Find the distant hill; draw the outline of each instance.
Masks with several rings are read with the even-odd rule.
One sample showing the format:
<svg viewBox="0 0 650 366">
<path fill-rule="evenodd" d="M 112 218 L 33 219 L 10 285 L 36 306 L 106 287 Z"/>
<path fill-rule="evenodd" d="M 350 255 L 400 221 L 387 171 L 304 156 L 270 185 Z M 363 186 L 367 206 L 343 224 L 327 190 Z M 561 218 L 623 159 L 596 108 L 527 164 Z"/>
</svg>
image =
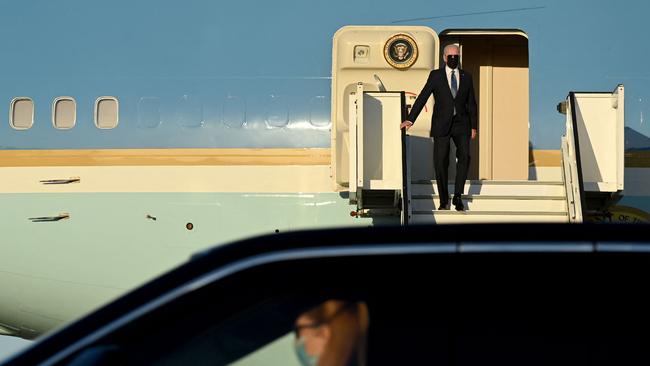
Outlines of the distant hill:
<svg viewBox="0 0 650 366">
<path fill-rule="evenodd" d="M 629 127 L 625 127 L 625 150 L 650 150 L 650 137 L 647 136 Z"/>
</svg>

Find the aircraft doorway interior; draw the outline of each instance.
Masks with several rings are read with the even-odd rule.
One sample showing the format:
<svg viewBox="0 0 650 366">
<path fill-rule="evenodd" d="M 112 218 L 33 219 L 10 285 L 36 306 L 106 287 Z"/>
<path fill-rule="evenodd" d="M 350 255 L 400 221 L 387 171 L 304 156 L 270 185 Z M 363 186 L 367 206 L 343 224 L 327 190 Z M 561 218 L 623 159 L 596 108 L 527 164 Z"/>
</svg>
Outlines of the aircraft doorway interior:
<svg viewBox="0 0 650 366">
<path fill-rule="evenodd" d="M 528 38 L 524 32 L 516 30 L 445 30 L 440 35 L 441 46 L 440 55 L 442 60 L 444 47 L 449 44 L 456 44 L 460 47 L 461 67 L 472 74 L 479 113 L 479 133 L 476 140 L 471 143 L 469 179 L 500 180 L 528 180 L 529 132 L 529 75 Z M 450 161 L 450 180 L 454 175 L 454 162 Z M 455 156 L 453 150 L 449 156 Z"/>
</svg>

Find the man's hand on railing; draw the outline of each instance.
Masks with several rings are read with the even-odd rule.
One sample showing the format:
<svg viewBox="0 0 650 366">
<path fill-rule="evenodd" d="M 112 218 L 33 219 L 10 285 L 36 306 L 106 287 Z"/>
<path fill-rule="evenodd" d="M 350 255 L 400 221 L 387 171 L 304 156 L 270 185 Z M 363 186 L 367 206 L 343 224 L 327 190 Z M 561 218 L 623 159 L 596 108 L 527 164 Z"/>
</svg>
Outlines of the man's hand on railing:
<svg viewBox="0 0 650 366">
<path fill-rule="evenodd" d="M 471 139 L 475 139 L 477 134 L 477 129 L 471 129 Z"/>
<path fill-rule="evenodd" d="M 406 120 L 402 122 L 400 126 L 400 129 L 402 129 L 406 128 L 408 130 L 412 125 L 413 127 L 413 122 Z"/>
</svg>

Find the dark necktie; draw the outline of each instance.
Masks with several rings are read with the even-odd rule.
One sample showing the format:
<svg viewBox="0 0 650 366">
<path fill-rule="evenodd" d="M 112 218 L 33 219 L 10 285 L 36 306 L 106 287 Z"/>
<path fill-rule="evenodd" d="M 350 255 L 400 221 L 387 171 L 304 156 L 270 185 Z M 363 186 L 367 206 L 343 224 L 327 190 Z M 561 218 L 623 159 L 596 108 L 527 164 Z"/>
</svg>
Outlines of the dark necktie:
<svg viewBox="0 0 650 366">
<path fill-rule="evenodd" d="M 457 93 L 458 89 L 457 84 L 457 80 L 455 74 L 455 70 L 452 70 L 451 77 L 451 90 L 452 96 L 455 100 Z M 456 109 L 454 104 L 454 117 L 456 114 Z"/>
<path fill-rule="evenodd" d="M 453 98 L 455 98 L 457 94 L 458 89 L 456 76 L 455 75 L 455 70 L 452 70 L 451 77 L 451 90 Z"/>
</svg>

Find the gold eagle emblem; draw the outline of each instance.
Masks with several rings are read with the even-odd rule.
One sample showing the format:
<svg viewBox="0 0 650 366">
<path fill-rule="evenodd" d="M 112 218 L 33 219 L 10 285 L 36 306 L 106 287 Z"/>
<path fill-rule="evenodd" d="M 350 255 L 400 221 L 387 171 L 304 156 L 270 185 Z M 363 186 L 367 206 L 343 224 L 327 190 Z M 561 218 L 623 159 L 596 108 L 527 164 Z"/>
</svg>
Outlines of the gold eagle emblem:
<svg viewBox="0 0 650 366">
<path fill-rule="evenodd" d="M 416 62 L 418 55 L 418 49 L 415 40 L 410 36 L 406 34 L 396 34 L 387 40 L 384 47 L 384 57 L 389 64 L 396 69 L 405 70 L 409 68 Z"/>
</svg>

